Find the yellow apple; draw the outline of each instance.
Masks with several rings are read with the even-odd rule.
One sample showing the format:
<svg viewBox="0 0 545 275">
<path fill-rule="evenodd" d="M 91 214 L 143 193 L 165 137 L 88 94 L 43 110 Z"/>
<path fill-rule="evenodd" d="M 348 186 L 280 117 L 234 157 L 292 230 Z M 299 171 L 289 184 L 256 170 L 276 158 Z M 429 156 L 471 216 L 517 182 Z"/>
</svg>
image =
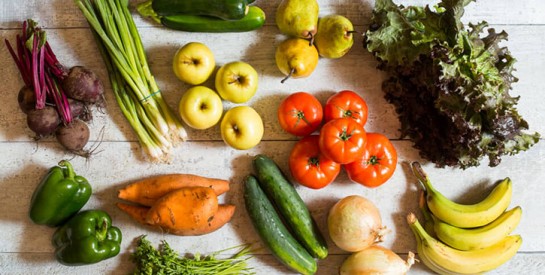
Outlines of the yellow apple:
<svg viewBox="0 0 545 275">
<path fill-rule="evenodd" d="M 179 113 L 183 121 L 189 126 L 195 129 L 207 129 L 217 124 L 221 118 L 223 111 L 223 106 L 222 101 L 218 94 L 210 88 L 203 86 L 194 86 L 187 90 L 183 95 L 179 103 Z"/>
<path fill-rule="evenodd" d="M 246 106 L 236 106 L 236 107 L 229 109 L 225 114 L 221 122 L 220 129 L 222 138 L 226 144 L 236 149 L 241 150 L 249 149 L 259 144 L 263 136 L 264 128 L 262 120 L 260 116 L 252 107 Z"/>
<path fill-rule="evenodd" d="M 178 79 L 186 83 L 193 85 L 198 85 L 204 83 L 212 74 L 215 68 L 215 59 L 212 52 L 205 44 L 198 42 L 190 42 L 178 49 L 173 60 L 173 70 Z"/>
<path fill-rule="evenodd" d="M 221 66 L 216 75 L 215 82 L 215 86 L 220 96 L 224 99 L 234 103 L 242 103 L 246 102 L 255 95 L 258 87 L 258 74 L 254 68 L 250 64 L 240 61 L 233 61 Z"/>
</svg>

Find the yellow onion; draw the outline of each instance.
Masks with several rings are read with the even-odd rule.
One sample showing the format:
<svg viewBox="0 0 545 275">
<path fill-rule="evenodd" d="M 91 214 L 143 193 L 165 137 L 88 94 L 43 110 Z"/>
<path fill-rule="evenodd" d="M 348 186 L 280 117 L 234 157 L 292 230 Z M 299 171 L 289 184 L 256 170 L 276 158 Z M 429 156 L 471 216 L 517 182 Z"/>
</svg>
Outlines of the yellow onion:
<svg viewBox="0 0 545 275">
<path fill-rule="evenodd" d="M 341 266 L 340 271 L 340 275 L 365 275 L 370 274 L 393 275 L 399 275 L 406 274 L 414 263 L 414 255 L 411 251 L 409 253 L 407 261 L 405 261 L 398 255 L 391 250 L 378 245 L 373 245 L 363 250 L 355 253 L 354 253 L 345 260 Z"/>
<path fill-rule="evenodd" d="M 330 209 L 327 222 L 330 236 L 333 242 L 341 249 L 350 252 L 355 252 L 363 250 L 376 243 L 381 242 L 383 237 L 387 230 L 382 224 L 382 220 L 379 211 L 371 201 L 361 196 L 353 195 L 344 198 L 340 200 Z"/>
</svg>

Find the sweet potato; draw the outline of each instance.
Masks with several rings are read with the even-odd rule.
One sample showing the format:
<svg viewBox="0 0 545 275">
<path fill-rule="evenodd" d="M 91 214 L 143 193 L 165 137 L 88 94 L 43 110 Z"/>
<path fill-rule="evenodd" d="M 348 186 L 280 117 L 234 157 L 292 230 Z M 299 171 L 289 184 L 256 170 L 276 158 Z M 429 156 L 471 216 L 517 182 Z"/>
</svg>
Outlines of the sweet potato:
<svg viewBox="0 0 545 275">
<path fill-rule="evenodd" d="M 178 235 L 191 235 L 191 232 L 198 231 L 207 225 L 214 217 L 218 209 L 218 199 L 211 187 L 185 187 L 170 192 L 156 201 L 147 213 L 146 220 L 148 224 L 159 226 L 168 232 L 178 232 Z"/>
<path fill-rule="evenodd" d="M 165 174 L 146 178 L 132 183 L 123 188 L 118 191 L 118 198 L 146 206 L 151 206 L 160 198 L 172 191 L 184 187 L 207 187 L 212 188 L 217 196 L 221 195 L 229 190 L 229 182 L 221 179 L 209 178 L 191 174 Z"/>
<path fill-rule="evenodd" d="M 121 210 L 127 214 L 133 219 L 138 222 L 142 224 L 147 225 L 146 218 L 147 214 L 150 209 L 150 207 L 135 205 L 123 203 L 116 203 L 117 207 Z"/>
</svg>

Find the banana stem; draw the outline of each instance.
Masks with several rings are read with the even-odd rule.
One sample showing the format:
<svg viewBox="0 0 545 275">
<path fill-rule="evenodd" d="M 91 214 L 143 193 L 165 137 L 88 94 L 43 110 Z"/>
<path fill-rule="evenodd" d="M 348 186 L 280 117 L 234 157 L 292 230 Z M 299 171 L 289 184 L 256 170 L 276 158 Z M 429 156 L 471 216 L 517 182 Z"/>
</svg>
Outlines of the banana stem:
<svg viewBox="0 0 545 275">
<path fill-rule="evenodd" d="M 427 175 L 422 168 L 420 163 L 415 161 L 411 163 L 412 173 L 416 176 L 418 180 L 425 192 L 435 192 L 435 190 L 431 184 L 431 183 Z"/>
</svg>

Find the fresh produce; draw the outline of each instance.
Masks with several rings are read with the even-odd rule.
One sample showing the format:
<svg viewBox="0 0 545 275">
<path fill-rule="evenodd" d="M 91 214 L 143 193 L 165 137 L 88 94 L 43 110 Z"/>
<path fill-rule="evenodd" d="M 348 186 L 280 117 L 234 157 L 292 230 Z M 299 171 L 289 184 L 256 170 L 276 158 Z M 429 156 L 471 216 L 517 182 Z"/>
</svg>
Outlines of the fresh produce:
<svg viewBox="0 0 545 275">
<path fill-rule="evenodd" d="M 127 1 L 119 0 L 112 1 L 100 0 L 76 0 L 77 5 L 89 23 L 109 74 L 111 85 L 119 106 L 135 132 L 143 149 L 152 162 L 167 162 L 171 159 L 169 155 L 171 147 L 187 138 L 187 134 L 180 121 L 165 101 L 157 84 L 151 73 L 141 39 L 130 12 Z"/>
<path fill-rule="evenodd" d="M 340 270 L 340 275 L 371 274 L 393 274 L 400 275 L 407 274 L 410 268 L 415 263 L 414 255 L 411 251 L 409 253 L 407 261 L 403 261 L 399 255 L 388 249 L 379 245 L 373 245 L 363 250 L 352 254 L 342 263 Z"/>
<path fill-rule="evenodd" d="M 327 244 L 303 200 L 301 198 L 292 184 L 286 178 L 275 162 L 270 158 L 264 155 L 256 155 L 253 160 L 253 164 L 259 184 L 260 186 L 270 199 L 272 203 L 276 206 L 278 211 L 295 237 L 312 256 L 323 260 L 328 254 Z"/>
<path fill-rule="evenodd" d="M 253 225 L 261 239 L 277 259 L 286 266 L 295 271 L 302 274 L 314 274 L 318 268 L 315 260 L 303 246 L 294 238 L 292 234 L 282 221 L 282 219 L 277 213 L 273 204 L 254 176 L 250 175 L 244 179 L 244 198 L 246 209 Z"/>
<path fill-rule="evenodd" d="M 339 58 L 345 55 L 352 48 L 354 41 L 354 35 L 355 31 L 352 23 L 349 19 L 342 15 L 336 14 L 331 14 L 318 18 L 317 31 L 314 37 L 314 43 L 318 51 L 319 55 L 325 58 Z"/>
<path fill-rule="evenodd" d="M 319 57 L 318 51 L 314 45 L 309 45 L 307 40 L 300 38 L 288 38 L 280 43 L 276 48 L 275 57 L 276 64 L 279 69 L 286 77 L 280 82 L 284 82 L 290 78 L 302 78 L 310 76 L 315 69 L 318 63 Z"/>
<path fill-rule="evenodd" d="M 104 99 L 104 91 L 103 84 L 95 73 L 87 68 L 80 66 L 75 66 L 70 68 L 66 76 L 62 82 L 62 87 L 64 91 L 68 97 L 83 102 L 91 103 L 92 104 L 97 103 L 101 103 Z"/>
<path fill-rule="evenodd" d="M 139 5 L 138 8 L 139 13 L 143 16 L 150 17 L 158 23 L 160 23 L 164 26 L 171 29 L 189 32 L 204 32 L 213 33 L 236 32 L 246 32 L 255 30 L 260 28 L 265 24 L 266 14 L 262 9 L 256 6 L 250 6 L 247 14 L 242 19 L 234 20 L 226 20 L 219 18 L 206 16 L 181 14 L 177 15 L 163 16 L 159 16 L 156 14 L 149 8 Z"/>
<path fill-rule="evenodd" d="M 223 104 L 219 95 L 211 89 L 205 86 L 193 86 L 184 92 L 178 106 L 179 106 L 178 110 L 183 121 L 189 126 L 195 129 L 207 129 L 216 125 L 220 120 L 223 113 Z"/>
<path fill-rule="evenodd" d="M 327 157 L 336 162 L 342 164 L 346 164 L 354 161 L 362 157 L 365 151 L 365 147 L 367 140 L 367 135 L 362 125 L 350 118 L 338 118 L 330 121 L 323 125 L 320 131 L 319 140 L 320 151 Z"/>
<path fill-rule="evenodd" d="M 304 186 L 315 189 L 320 189 L 328 185 L 336 179 L 341 169 L 341 165 L 329 159 L 320 152 L 319 145 L 319 136 L 315 135 L 310 135 L 304 137 L 296 143 L 291 152 L 289 158 L 289 165 L 292 176 L 297 182 Z"/>
<path fill-rule="evenodd" d="M 312 46 L 313 42 L 313 38 L 317 30 L 319 11 L 319 3 L 315 0 L 282 0 L 278 6 L 276 12 L 275 22 L 280 31 L 284 34 L 293 37 L 305 39 L 309 39 Z M 307 40 L 307 45 L 309 44 Z"/>
<path fill-rule="evenodd" d="M 497 243 L 507 236 L 516 228 L 520 221 L 522 214 L 522 210 L 520 206 L 517 206 L 510 210 L 504 212 L 496 219 L 490 223 L 480 227 L 467 229 L 456 227 L 438 219 L 434 219 L 433 223 L 434 225 L 433 229 L 437 239 L 454 248 L 461 250 L 469 250 L 482 249 Z"/>
<path fill-rule="evenodd" d="M 46 106 L 40 109 L 32 109 L 27 112 L 27 126 L 35 133 L 39 136 L 47 136 L 53 134 L 62 122 L 61 118 L 55 108 L 50 106 Z"/>
<path fill-rule="evenodd" d="M 346 117 L 351 118 L 355 120 L 364 127 L 366 123 L 368 116 L 368 107 L 366 101 L 359 95 L 355 92 L 350 90 L 342 90 L 331 95 L 327 100 L 324 109 L 324 117 L 326 122 L 327 122 L 336 118 L 342 118 Z"/>
<path fill-rule="evenodd" d="M 528 131 L 529 125 L 519 114 L 516 108 L 518 98 L 508 94 L 512 84 L 518 80 L 513 74 L 515 59 L 506 47 L 499 45 L 508 37 L 505 31 L 499 32 L 487 27 L 487 23 L 469 24 L 469 29 L 465 28 L 461 20 L 466 5 L 473 1 L 442 1 L 434 8 L 415 6 L 398 6 L 390 0 L 376 0 L 369 29 L 365 35 L 365 46 L 380 62 L 379 68 L 391 75 L 383 84 L 386 99 L 394 105 L 401 121 L 402 136 L 410 137 L 423 158 L 430 160 L 440 167 L 449 166 L 458 166 L 464 169 L 473 166 L 478 166 L 483 157 L 488 157 L 490 166 L 498 166 L 503 155 L 513 155 L 528 149 L 539 140 L 540 133 Z M 486 29 L 488 34 L 481 35 Z"/>
<path fill-rule="evenodd" d="M 67 265 L 80 265 L 91 264 L 99 262 L 115 256 L 120 252 L 120 246 L 122 239 L 122 234 L 119 228 L 112 226 L 112 221 L 110 216 L 105 212 L 101 210 L 87 210 L 77 214 L 56 230 L 53 236 L 53 243 L 55 247 L 55 255 L 57 260 L 61 263 Z"/>
<path fill-rule="evenodd" d="M 175 252 L 166 241 L 162 241 L 161 246 L 157 249 L 152 246 L 151 242 L 146 239 L 144 235 L 138 238 L 136 250 L 131 254 L 131 259 L 136 266 L 132 274 L 143 274 L 147 275 L 160 274 L 179 274 L 222 275 L 239 275 L 254 274 L 253 268 L 249 267 L 247 262 L 250 258 L 249 254 L 252 251 L 246 246 L 229 258 L 217 258 L 218 254 L 234 249 L 230 248 L 207 255 L 202 255 L 197 253 L 192 257 L 184 257 Z"/>
<path fill-rule="evenodd" d="M 358 195 L 350 195 L 339 200 L 329 211 L 327 222 L 330 236 L 333 242 L 341 249 L 350 252 L 356 252 L 361 251 L 381 241 L 387 232 L 386 227 L 382 225 L 382 219 L 379 210 L 370 200 Z"/>
<path fill-rule="evenodd" d="M 277 114 L 279 123 L 283 130 L 291 134 L 298 136 L 305 136 L 311 134 L 319 128 L 321 124 L 323 116 L 323 109 L 321 104 L 316 97 L 309 93 L 305 92 L 296 92 L 289 95 L 283 99 L 278 108 Z"/>
<path fill-rule="evenodd" d="M 61 225 L 77 213 L 88 201 L 92 193 L 92 188 L 88 181 L 82 176 L 76 174 L 71 164 L 68 160 L 62 160 L 55 166 L 49 169 L 48 173 L 41 181 L 34 191 L 31 199 L 29 216 L 34 223 L 47 225 L 53 227 Z"/>
<path fill-rule="evenodd" d="M 249 64 L 242 61 L 233 61 L 225 64 L 220 67 L 216 74 L 215 81 L 215 86 L 217 91 L 222 98 L 233 103 L 244 103 L 251 99 L 255 94 L 258 88 L 258 72 Z"/>
<path fill-rule="evenodd" d="M 508 207 L 511 201 L 512 193 L 512 183 L 510 179 L 506 178 L 496 185 L 486 198 L 479 202 L 474 204 L 460 204 L 450 200 L 433 187 L 429 179 L 418 162 L 413 162 L 411 166 L 414 174 L 422 185 L 426 193 L 426 203 L 433 215 L 442 220 L 454 226 L 465 228 L 472 228 L 486 225 L 498 218 Z"/>
<path fill-rule="evenodd" d="M 205 44 L 198 42 L 190 42 L 185 44 L 177 50 L 173 59 L 173 71 L 177 78 L 186 83 L 192 85 L 199 85 L 205 82 L 212 74 L 215 68 L 216 63 L 215 60 L 214 55 L 210 49 Z"/>
<path fill-rule="evenodd" d="M 90 136 L 90 131 L 88 125 L 84 121 L 79 119 L 74 119 L 70 124 L 66 125 L 61 125 L 57 128 L 55 132 L 55 136 L 58 142 L 65 148 L 71 152 L 75 153 L 81 156 L 90 156 L 92 152 L 84 149 L 89 140 Z"/>
<path fill-rule="evenodd" d="M 493 245 L 489 246 L 485 248 L 465 251 L 455 249 L 439 241 L 428 234 L 419 222 L 415 215 L 411 213 L 407 218 L 408 223 L 416 238 L 418 255 L 421 261 L 432 270 L 440 274 L 480 274 L 494 269 L 505 263 L 516 254 L 522 243 L 522 239 L 520 235 L 509 235 Z"/>
<path fill-rule="evenodd" d="M 371 188 L 377 187 L 383 184 L 390 179 L 397 167 L 397 152 L 394 146 L 386 136 L 378 133 L 366 133 L 367 140 L 363 157 L 344 165 L 346 171 L 350 180 Z"/>
<path fill-rule="evenodd" d="M 254 147 L 259 144 L 263 136 L 264 130 L 263 122 L 260 115 L 250 106 L 237 106 L 228 110 L 223 117 L 220 125 L 221 135 L 224 142 L 233 148 L 240 150 L 246 150 Z"/>
<path fill-rule="evenodd" d="M 174 0 L 149 0 L 138 5 L 150 6 L 157 15 L 162 16 L 177 15 L 182 14 L 207 16 L 220 18 L 226 20 L 235 20 L 242 19 L 248 12 L 247 0 L 186 0 L 182 1 Z"/>
<path fill-rule="evenodd" d="M 151 206 L 160 198 L 170 192 L 185 187 L 194 187 L 198 186 L 203 187 L 209 187 L 213 189 L 215 194 L 218 196 L 226 192 L 230 189 L 229 183 L 227 180 L 205 177 L 192 174 L 183 174 L 177 173 L 175 174 L 162 174 L 141 179 L 131 183 L 122 188 L 118 192 L 118 198 L 134 203 L 146 206 Z"/>
</svg>

